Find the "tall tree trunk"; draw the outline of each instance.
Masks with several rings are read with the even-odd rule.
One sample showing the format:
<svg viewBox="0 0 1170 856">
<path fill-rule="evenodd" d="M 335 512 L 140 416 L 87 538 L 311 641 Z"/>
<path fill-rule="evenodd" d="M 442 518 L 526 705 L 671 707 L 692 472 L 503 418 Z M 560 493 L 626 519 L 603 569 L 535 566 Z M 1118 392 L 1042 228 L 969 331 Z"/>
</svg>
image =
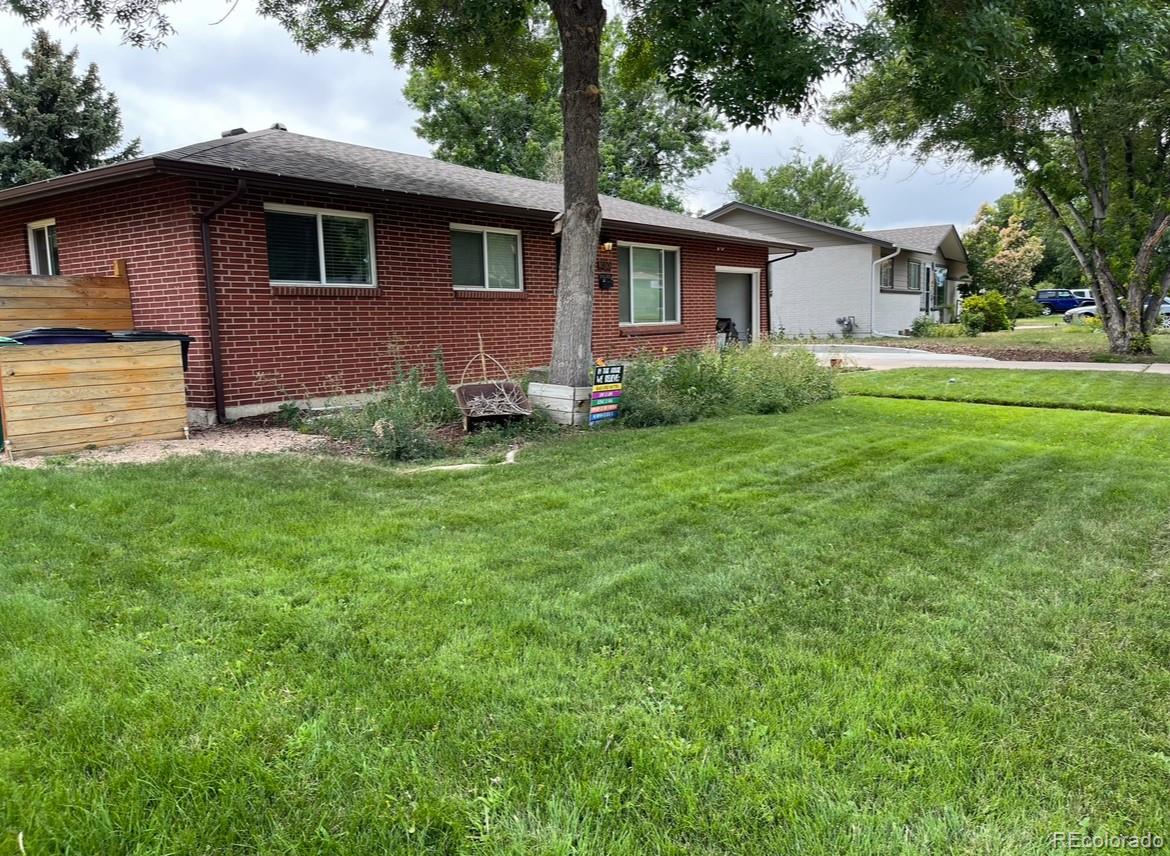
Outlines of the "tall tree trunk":
<svg viewBox="0 0 1170 856">
<path fill-rule="evenodd" d="M 562 106 L 564 125 L 564 211 L 562 217 L 558 293 L 549 378 L 550 383 L 578 386 L 587 385 L 592 361 L 592 331 L 596 258 L 602 218 L 598 193 L 599 171 L 600 100 L 601 94 L 599 82 L 601 37 L 606 15 L 602 0 L 548 0 L 559 28 L 564 75 Z"/>
</svg>

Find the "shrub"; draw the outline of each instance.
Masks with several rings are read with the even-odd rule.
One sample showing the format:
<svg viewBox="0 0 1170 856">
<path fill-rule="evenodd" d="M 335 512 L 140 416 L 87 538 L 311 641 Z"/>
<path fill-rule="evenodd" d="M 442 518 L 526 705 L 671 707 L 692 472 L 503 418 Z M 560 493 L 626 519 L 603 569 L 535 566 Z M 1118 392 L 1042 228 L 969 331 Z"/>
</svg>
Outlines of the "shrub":
<svg viewBox="0 0 1170 856">
<path fill-rule="evenodd" d="M 777 351 L 765 342 L 746 347 L 723 350 L 686 351 L 665 359 L 638 358 L 627 364 L 622 405 L 623 423 L 631 427 L 685 423 L 709 416 L 741 413 L 765 414 L 788 411 L 833 397 L 837 394 L 831 370 L 819 365 L 814 355 L 804 350 Z"/>
<path fill-rule="evenodd" d="M 1001 293 L 993 290 L 984 294 L 970 296 L 963 303 L 963 319 L 970 313 L 977 313 L 982 316 L 982 328 L 977 332 L 993 332 L 1011 329 L 1011 322 L 1007 301 Z"/>
<path fill-rule="evenodd" d="M 928 338 L 934 336 L 933 329 L 939 325 L 931 316 L 925 314 L 915 317 L 910 326 L 910 331 L 912 336 L 922 338 Z"/>
<path fill-rule="evenodd" d="M 1009 311 L 1011 319 L 1035 317 L 1042 314 L 1042 307 L 1035 300 L 1037 290 L 1025 286 L 1009 300 Z"/>
<path fill-rule="evenodd" d="M 981 311 L 973 309 L 966 309 L 961 316 L 960 321 L 965 333 L 969 336 L 977 336 L 986 330 L 986 315 Z"/>
<path fill-rule="evenodd" d="M 934 338 L 954 338 L 961 337 L 967 334 L 965 327 L 959 323 L 952 323 L 948 324 L 937 324 L 932 330 L 930 335 Z"/>
<path fill-rule="evenodd" d="M 424 387 L 418 368 L 404 373 L 400 366 L 396 371 L 396 379 L 372 401 L 363 406 L 317 417 L 311 423 L 312 428 L 335 438 L 360 443 L 370 454 L 383 459 L 401 461 L 423 460 L 443 455 L 444 447 L 434 434 L 434 428 L 461 418 L 455 397 L 448 383 L 440 352 L 436 352 L 436 383 L 430 387 Z"/>
</svg>

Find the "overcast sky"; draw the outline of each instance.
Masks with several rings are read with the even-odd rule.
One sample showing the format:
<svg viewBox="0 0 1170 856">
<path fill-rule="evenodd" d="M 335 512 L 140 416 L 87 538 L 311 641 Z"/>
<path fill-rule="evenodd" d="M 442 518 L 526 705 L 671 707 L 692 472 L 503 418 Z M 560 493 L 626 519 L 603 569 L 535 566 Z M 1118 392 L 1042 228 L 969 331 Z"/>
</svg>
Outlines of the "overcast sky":
<svg viewBox="0 0 1170 856">
<path fill-rule="evenodd" d="M 255 15 L 252 0 L 241 0 L 233 13 L 217 24 L 231 4 L 200 0 L 172 6 L 171 18 L 178 30 L 159 51 L 137 49 L 122 44 L 119 32 L 49 28 L 69 48 L 77 44 L 84 62 L 97 62 L 105 86 L 118 95 L 127 136 L 140 136 L 147 153 L 217 137 L 225 129 L 239 127 L 255 130 L 282 121 L 291 131 L 415 154 L 429 154 L 429 145 L 414 134 L 415 115 L 400 93 L 405 74 L 389 61 L 387 48 L 374 55 L 327 50 L 312 56 L 300 52 L 280 26 Z M 784 119 L 763 130 L 729 132 L 730 153 L 690 185 L 686 203 L 693 210 L 709 210 L 727 201 L 726 186 L 740 165 L 760 169 L 784 160 L 797 143 L 809 154 L 848 158 L 871 210 L 868 227 L 881 228 L 938 223 L 969 224 L 979 205 L 1013 189 L 1007 173 L 959 173 L 932 166 L 920 168 L 905 158 L 867 167 L 848 140 L 815 123 Z M 31 30 L 9 12 L 0 12 L 0 49 L 15 65 L 31 38 Z"/>
</svg>

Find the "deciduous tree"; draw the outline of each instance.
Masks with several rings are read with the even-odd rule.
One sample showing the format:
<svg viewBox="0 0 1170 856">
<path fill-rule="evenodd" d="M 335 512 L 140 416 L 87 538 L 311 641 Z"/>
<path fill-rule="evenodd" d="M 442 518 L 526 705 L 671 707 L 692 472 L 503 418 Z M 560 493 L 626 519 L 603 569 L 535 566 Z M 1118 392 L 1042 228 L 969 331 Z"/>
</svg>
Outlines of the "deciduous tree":
<svg viewBox="0 0 1170 856">
<path fill-rule="evenodd" d="M 560 103 L 561 69 L 556 33 L 550 23 L 545 37 L 550 43 L 548 66 L 522 90 L 494 78 L 448 78 L 439 67 L 413 68 L 404 91 L 408 101 L 422 114 L 415 131 L 435 146 L 434 155 L 442 160 L 497 172 L 561 182 L 563 162 L 563 126 Z M 603 93 L 601 122 L 599 189 L 602 193 L 681 212 L 684 183 L 709 166 L 727 150 L 727 144 L 717 136 L 725 127 L 712 111 L 670 96 L 659 79 L 636 80 L 618 72 L 629 39 L 620 19 L 607 22 L 602 43 L 600 81 Z"/>
<path fill-rule="evenodd" d="M 788 162 L 764 170 L 761 177 L 749 168 L 739 169 L 730 184 L 729 191 L 740 202 L 848 228 L 860 229 L 869 211 L 853 176 L 840 164 L 821 156 L 809 161 L 798 147 Z"/>
<path fill-rule="evenodd" d="M 548 47 L 541 39 L 540 26 L 550 10 L 557 28 L 562 69 L 563 163 L 564 195 L 558 296 L 550 372 L 552 383 L 583 385 L 592 362 L 591 343 L 596 252 L 602 219 L 599 199 L 602 36 L 607 14 L 602 0 L 258 0 L 259 13 L 278 20 L 309 51 L 331 44 L 347 48 L 368 48 L 387 35 L 396 63 L 438 69 L 447 77 L 494 75 L 521 89 L 547 66 Z M 733 125 L 759 125 L 783 112 L 806 107 L 811 85 L 835 67 L 835 60 L 851 29 L 834 0 L 629 0 L 624 4 L 631 40 L 620 71 L 635 80 L 661 80 L 671 96 L 722 114 Z M 165 16 L 166 0 L 8 0 L 9 6 L 30 21 L 52 16 L 70 23 L 115 21 L 133 43 L 149 43 L 171 31 Z"/>
<path fill-rule="evenodd" d="M 1159 303 L 1170 288 L 1166 235 L 1170 230 L 1170 38 L 1170 9 L 1163 0 L 954 0 L 945 4 L 907 0 L 888 0 L 872 19 L 854 65 L 861 73 L 832 109 L 830 119 L 845 131 L 867 134 L 877 146 L 913 147 L 921 158 L 940 157 L 1008 168 L 1045 209 L 1090 282 L 1114 353 L 1148 352 Z"/>
</svg>

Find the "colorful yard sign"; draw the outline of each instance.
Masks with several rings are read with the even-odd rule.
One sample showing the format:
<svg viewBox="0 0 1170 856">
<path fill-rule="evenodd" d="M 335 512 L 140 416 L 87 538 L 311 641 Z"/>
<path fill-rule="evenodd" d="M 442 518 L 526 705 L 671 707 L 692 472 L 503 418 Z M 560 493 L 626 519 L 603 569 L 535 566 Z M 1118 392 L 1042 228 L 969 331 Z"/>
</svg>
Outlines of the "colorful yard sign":
<svg viewBox="0 0 1170 856">
<path fill-rule="evenodd" d="M 622 390 L 624 367 L 620 365 L 610 366 L 600 363 L 594 368 L 594 377 L 591 395 L 590 418 L 590 425 L 599 424 L 617 417 Z"/>
</svg>

